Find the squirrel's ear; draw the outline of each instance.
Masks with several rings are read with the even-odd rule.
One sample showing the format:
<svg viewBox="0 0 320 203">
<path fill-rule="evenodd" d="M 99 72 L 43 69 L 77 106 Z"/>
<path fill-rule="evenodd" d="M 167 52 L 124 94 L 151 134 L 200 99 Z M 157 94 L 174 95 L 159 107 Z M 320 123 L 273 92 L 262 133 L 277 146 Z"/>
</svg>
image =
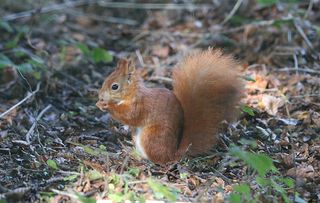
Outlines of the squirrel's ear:
<svg viewBox="0 0 320 203">
<path fill-rule="evenodd" d="M 128 74 L 132 74 L 136 69 L 135 70 L 135 65 L 132 59 L 129 59 L 128 62 L 127 72 Z"/>
<path fill-rule="evenodd" d="M 128 59 L 120 59 L 117 64 L 117 69 L 120 69 L 123 73 L 128 74 L 132 74 L 135 70 L 135 65 L 133 61 L 131 60 L 133 59 L 126 60 Z"/>
<path fill-rule="evenodd" d="M 117 69 L 121 69 L 125 70 L 128 66 L 129 61 L 125 59 L 121 58 L 121 60 L 120 58 L 117 64 Z"/>
</svg>

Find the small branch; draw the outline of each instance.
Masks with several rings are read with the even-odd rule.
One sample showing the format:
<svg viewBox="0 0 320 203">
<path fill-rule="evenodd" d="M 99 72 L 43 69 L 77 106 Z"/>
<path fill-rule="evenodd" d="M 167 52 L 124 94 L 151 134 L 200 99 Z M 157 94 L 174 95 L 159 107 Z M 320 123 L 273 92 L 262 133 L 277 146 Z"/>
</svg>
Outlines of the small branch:
<svg viewBox="0 0 320 203">
<path fill-rule="evenodd" d="M 97 4 L 103 7 L 111 8 L 115 8 L 138 9 L 156 9 L 179 10 L 187 10 L 185 9 L 193 10 L 209 8 L 213 5 L 207 4 L 200 4 L 196 5 L 192 4 L 167 4 L 145 3 L 138 3 L 116 2 L 108 2 L 100 0 L 78 0 L 76 1 L 68 1 L 64 3 L 51 5 L 38 9 L 34 9 L 17 13 L 7 15 L 2 18 L 3 21 L 10 21 L 26 17 L 30 17 L 35 14 L 40 14 L 47 13 L 64 9 L 69 8 L 77 7 L 90 4 Z"/>
<path fill-rule="evenodd" d="M 46 13 L 50 12 L 64 9 L 69 8 L 76 7 L 88 4 L 94 4 L 98 2 L 100 0 L 79 0 L 77 1 L 68 1 L 64 3 L 51 5 L 38 9 L 34 9 L 17 13 L 7 15 L 2 18 L 3 21 L 8 21 L 15 20 L 20 18 L 29 17 L 35 14 L 39 14 Z"/>
<path fill-rule="evenodd" d="M 244 0 L 237 0 L 237 1 L 233 8 L 226 18 L 225 18 L 221 24 L 223 25 L 229 21 L 234 15 L 240 7 L 243 1 Z"/>
<path fill-rule="evenodd" d="M 304 19 L 307 19 L 309 15 L 309 14 L 311 11 L 313 7 L 314 0 L 310 0 L 309 3 L 308 8 L 304 16 Z"/>
<path fill-rule="evenodd" d="M 172 84 L 172 79 L 167 77 L 155 76 L 152 77 L 151 78 L 150 76 L 149 81 L 153 81 L 160 82 L 170 85 Z"/>
<path fill-rule="evenodd" d="M 8 196 L 21 196 L 23 195 L 32 189 L 31 187 L 19 187 L 21 188 L 17 188 L 12 190 L 7 191 L 6 193 L 0 194 L 0 199 L 4 199 Z"/>
<path fill-rule="evenodd" d="M 212 5 L 208 4 L 186 4 L 188 3 L 182 4 L 174 4 L 170 3 L 166 4 L 156 3 L 138 3 L 118 2 L 114 2 L 98 1 L 98 4 L 101 6 L 111 8 L 118 8 L 135 9 L 156 10 L 194 10 L 212 8 Z"/>
<path fill-rule="evenodd" d="M 284 68 L 280 69 L 274 70 L 279 72 L 292 71 L 297 71 L 309 73 L 320 74 L 320 71 L 318 71 L 306 68 Z"/>
<path fill-rule="evenodd" d="M 14 109 L 16 108 L 27 100 L 38 92 L 40 87 L 40 83 L 38 83 L 35 91 L 34 91 L 29 94 L 23 99 L 19 102 L 10 108 L 8 110 L 4 112 L 0 115 L 0 119 L 2 118 L 9 113 Z"/>
<path fill-rule="evenodd" d="M 31 143 L 30 137 L 32 133 L 33 133 L 38 121 L 39 121 L 46 111 L 50 109 L 52 106 L 50 103 L 46 108 L 41 111 L 37 117 L 35 122 L 33 124 L 29 130 L 26 135 L 26 139 L 27 143 L 31 144 L 29 143 Z"/>
<path fill-rule="evenodd" d="M 301 27 L 298 23 L 297 20 L 294 20 L 294 24 L 298 32 L 304 40 L 309 48 L 312 49 L 313 49 L 313 45 L 312 44 Z"/>
<path fill-rule="evenodd" d="M 298 75 L 298 71 L 299 67 L 298 60 L 296 54 L 293 54 L 294 63 L 294 67 L 297 69 L 296 74 L 297 75 Z"/>
<path fill-rule="evenodd" d="M 69 197 L 74 199 L 79 200 L 79 197 L 77 195 L 63 191 L 60 191 L 55 189 L 51 189 L 51 191 L 55 193 L 60 195 Z"/>
</svg>

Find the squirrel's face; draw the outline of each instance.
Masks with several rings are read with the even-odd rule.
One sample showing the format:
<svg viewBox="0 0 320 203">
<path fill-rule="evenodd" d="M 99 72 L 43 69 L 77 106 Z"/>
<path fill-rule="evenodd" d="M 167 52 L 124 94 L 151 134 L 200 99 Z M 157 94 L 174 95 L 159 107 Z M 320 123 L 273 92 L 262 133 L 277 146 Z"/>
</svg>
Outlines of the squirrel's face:
<svg viewBox="0 0 320 203">
<path fill-rule="evenodd" d="M 111 73 L 105 80 L 99 92 L 99 100 L 96 104 L 97 107 L 103 111 L 110 110 L 111 106 L 115 106 L 120 105 L 130 98 L 134 94 L 136 83 L 135 68 L 131 61 L 124 59 L 120 59 L 114 72 Z"/>
</svg>

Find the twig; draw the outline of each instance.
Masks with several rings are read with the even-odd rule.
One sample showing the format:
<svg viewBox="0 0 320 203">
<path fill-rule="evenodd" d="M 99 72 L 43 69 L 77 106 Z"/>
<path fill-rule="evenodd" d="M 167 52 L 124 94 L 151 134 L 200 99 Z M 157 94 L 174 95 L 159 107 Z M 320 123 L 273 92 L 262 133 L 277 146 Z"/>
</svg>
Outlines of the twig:
<svg viewBox="0 0 320 203">
<path fill-rule="evenodd" d="M 297 20 L 294 20 L 294 24 L 298 32 L 304 40 L 309 48 L 312 49 L 313 49 L 313 45 L 312 44 L 306 35 L 301 27 L 298 23 Z"/>
<path fill-rule="evenodd" d="M 312 70 L 313 69 L 301 68 L 284 68 L 280 69 L 274 70 L 279 72 L 292 71 L 297 71 L 309 73 L 320 74 L 320 71 Z"/>
<path fill-rule="evenodd" d="M 150 81 L 155 81 L 159 82 L 159 81 L 164 83 L 167 84 L 171 85 L 172 83 L 172 79 L 170 78 L 158 76 L 152 76 L 154 77 L 150 77 L 149 80 Z"/>
<path fill-rule="evenodd" d="M 55 189 L 51 189 L 51 191 L 55 193 L 63 196 L 67 196 L 74 199 L 79 200 L 79 197 L 77 195 L 63 191 L 60 191 Z"/>
<path fill-rule="evenodd" d="M 309 15 L 309 14 L 311 11 L 313 6 L 314 0 L 310 0 L 309 3 L 308 8 L 304 16 L 304 19 L 307 19 Z"/>
<path fill-rule="evenodd" d="M 145 67 L 145 64 L 142 56 L 140 50 L 137 49 L 135 52 L 137 56 L 141 66 L 144 67 Z"/>
<path fill-rule="evenodd" d="M 234 15 L 240 7 L 243 1 L 244 0 L 237 0 L 237 1 L 233 8 L 226 18 L 225 18 L 221 24 L 223 25 L 229 21 Z"/>
<path fill-rule="evenodd" d="M 157 9 L 170 10 L 191 10 L 206 9 L 212 7 L 212 5 L 208 4 L 174 4 L 170 3 L 166 4 L 156 3 L 139 3 L 119 2 L 114 2 L 98 1 L 98 4 L 101 6 L 111 8 L 117 8 L 136 9 L 148 9 L 153 10 Z"/>
<path fill-rule="evenodd" d="M 298 70 L 296 70 L 296 75 L 298 75 L 298 71 L 299 67 L 298 60 L 296 54 L 293 54 L 294 63 L 294 67 Z"/>
<path fill-rule="evenodd" d="M 39 14 L 48 13 L 53 11 L 62 10 L 68 8 L 77 7 L 89 4 L 94 4 L 98 3 L 101 6 L 111 8 L 116 8 L 139 9 L 158 9 L 179 10 L 183 10 L 187 9 L 191 10 L 204 9 L 209 7 L 212 5 L 206 4 L 201 4 L 197 5 L 191 4 L 166 4 L 144 3 L 137 3 L 115 2 L 107 2 L 100 0 L 79 0 L 75 1 L 68 1 L 64 3 L 51 5 L 38 9 L 34 9 L 17 13 L 7 15 L 2 18 L 2 20 L 7 21 L 15 20 L 20 18 L 29 17 L 35 14 Z"/>
<path fill-rule="evenodd" d="M 84 14 L 84 13 L 73 10 L 72 11 L 68 11 L 68 13 L 78 16 L 83 15 L 81 16 L 85 15 L 87 17 L 92 19 L 96 21 L 100 21 L 109 23 L 122 24 L 131 25 L 133 26 L 138 24 L 138 22 L 134 20 L 130 19 L 116 17 L 108 16 L 101 16 L 93 14 L 87 14 L 89 13 Z"/>
<path fill-rule="evenodd" d="M 21 196 L 25 194 L 26 193 L 31 190 L 31 187 L 19 187 L 21 188 L 12 189 L 14 190 L 9 190 L 8 192 L 1 194 L 0 195 L 0 199 L 4 199 L 8 196 Z"/>
<path fill-rule="evenodd" d="M 80 0 L 76 1 L 68 1 L 64 3 L 51 5 L 38 9 L 34 9 L 17 13 L 7 15 L 2 18 L 2 20 L 7 21 L 15 20 L 20 18 L 29 17 L 35 14 L 40 13 L 38 14 L 46 13 L 58 10 L 66 9 L 67 8 L 76 7 L 88 4 L 94 4 L 98 2 L 100 0 Z"/>
<path fill-rule="evenodd" d="M 129 158 L 129 156 L 127 155 L 124 160 L 121 167 L 120 172 L 119 174 L 123 174 L 125 166 L 127 165 Z"/>
<path fill-rule="evenodd" d="M 48 106 L 41 111 L 37 117 L 35 122 L 33 124 L 29 130 L 26 135 L 26 139 L 27 143 L 31 144 L 29 143 L 31 143 L 30 138 L 30 137 L 34 130 L 38 122 L 46 111 L 50 109 L 52 106 L 50 103 Z"/>
<path fill-rule="evenodd" d="M 36 89 L 37 90 L 35 90 L 29 94 L 23 99 L 19 102 L 10 108 L 6 111 L 1 114 L 0 117 L 1 118 L 2 118 L 9 113 L 14 109 L 16 108 L 27 100 L 39 91 L 40 87 L 40 83 L 38 83 Z"/>
</svg>

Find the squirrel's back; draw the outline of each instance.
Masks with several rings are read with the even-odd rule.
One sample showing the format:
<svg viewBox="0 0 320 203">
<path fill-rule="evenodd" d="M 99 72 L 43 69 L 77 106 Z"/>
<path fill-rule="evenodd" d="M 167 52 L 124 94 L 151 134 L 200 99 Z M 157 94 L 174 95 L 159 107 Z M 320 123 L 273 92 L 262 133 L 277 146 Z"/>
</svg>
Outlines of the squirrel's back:
<svg viewBox="0 0 320 203">
<path fill-rule="evenodd" d="M 196 155 L 206 152 L 212 148 L 217 141 L 217 135 L 221 122 L 225 120 L 230 121 L 236 118 L 237 112 L 236 105 L 239 103 L 241 87 L 242 87 L 236 68 L 237 64 L 233 58 L 227 55 L 223 55 L 220 50 L 216 50 L 208 49 L 209 50 L 188 56 L 173 69 L 173 85 L 174 93 L 180 102 L 184 112 L 184 131 L 180 145 L 180 149 L 186 149 L 191 144 L 189 151 L 189 155 Z"/>
</svg>

